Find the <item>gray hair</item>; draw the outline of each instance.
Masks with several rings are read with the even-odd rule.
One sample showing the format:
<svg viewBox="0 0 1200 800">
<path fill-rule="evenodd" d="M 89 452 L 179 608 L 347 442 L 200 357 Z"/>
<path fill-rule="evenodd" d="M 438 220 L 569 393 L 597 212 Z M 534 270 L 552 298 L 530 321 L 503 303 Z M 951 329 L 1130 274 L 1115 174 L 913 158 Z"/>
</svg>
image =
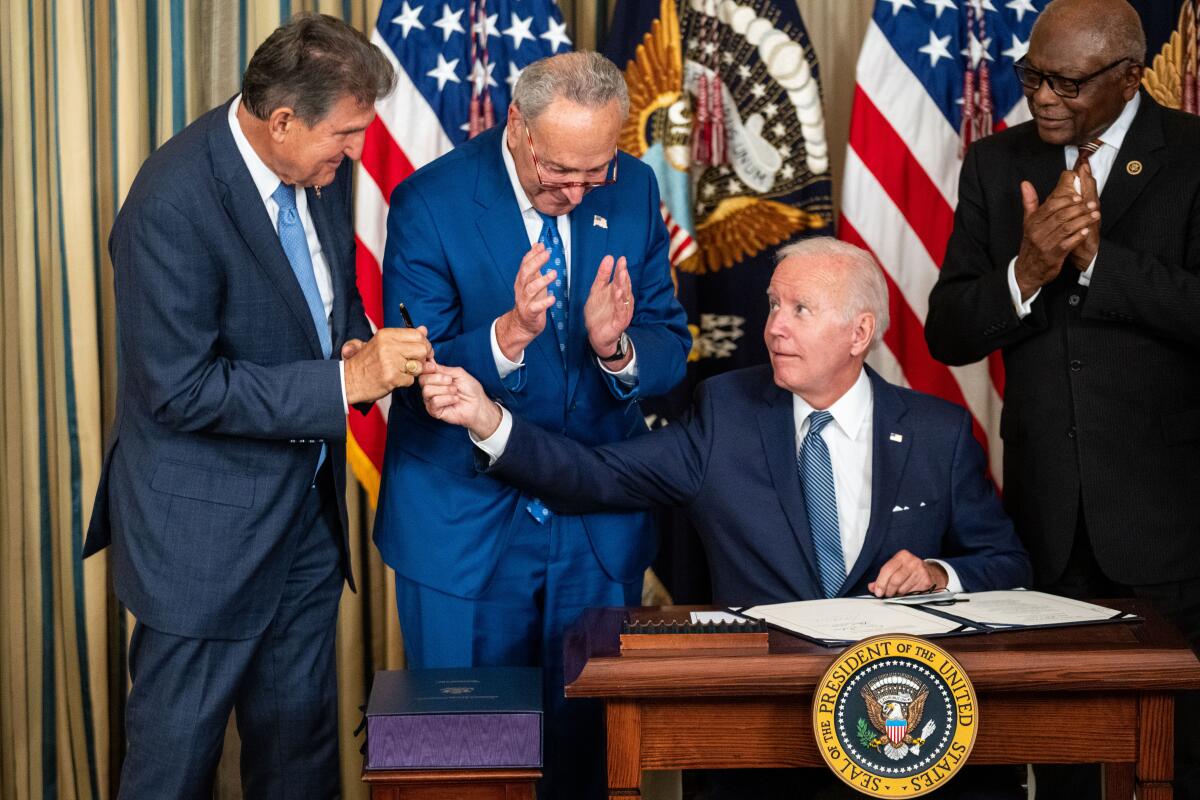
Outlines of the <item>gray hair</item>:
<svg viewBox="0 0 1200 800">
<path fill-rule="evenodd" d="M 1093 0 L 1052 0 L 1035 20 L 1030 36 L 1056 18 L 1062 17 L 1064 25 L 1073 26 L 1087 25 L 1086 29 L 1095 41 L 1095 51 L 1105 55 L 1106 60 L 1125 58 L 1143 66 L 1146 60 L 1147 46 L 1145 33 L 1138 12 L 1126 0 L 1112 0 L 1108 2 Z M 1110 8 L 1097 8 L 1104 5 Z"/>
<path fill-rule="evenodd" d="M 557 98 L 562 97 L 574 103 L 591 108 L 604 106 L 614 100 L 618 101 L 622 120 L 628 115 L 630 101 L 626 84 L 620 69 L 604 55 L 590 51 L 575 51 L 541 59 L 532 63 L 522 71 L 513 91 L 512 101 L 526 120 L 534 120 Z"/>
<path fill-rule="evenodd" d="M 880 343 L 888 328 L 890 320 L 888 290 L 884 274 L 873 256 L 868 252 L 854 245 L 829 237 L 812 237 L 799 240 L 783 246 L 776 252 L 776 267 L 791 258 L 821 260 L 838 262 L 845 267 L 842 284 L 845 290 L 844 305 L 841 310 L 843 318 L 849 323 L 860 313 L 871 313 L 875 320 L 875 329 L 871 344 L 872 348 Z"/>
<path fill-rule="evenodd" d="M 242 85 L 243 103 L 255 117 L 265 120 L 278 108 L 290 107 L 301 121 L 310 126 L 320 121 L 343 96 L 350 95 L 361 105 L 368 106 L 391 91 L 397 81 L 394 69 L 385 55 L 360 32 L 331 15 L 301 13 L 274 31 L 255 51 L 244 73 Z"/>
</svg>

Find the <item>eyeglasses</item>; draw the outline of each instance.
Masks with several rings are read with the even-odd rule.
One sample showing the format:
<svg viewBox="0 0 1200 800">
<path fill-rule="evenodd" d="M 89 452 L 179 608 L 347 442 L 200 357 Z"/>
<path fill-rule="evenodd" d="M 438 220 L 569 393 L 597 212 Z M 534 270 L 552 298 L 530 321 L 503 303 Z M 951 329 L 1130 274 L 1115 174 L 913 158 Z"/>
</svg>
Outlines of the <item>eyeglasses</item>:
<svg viewBox="0 0 1200 800">
<path fill-rule="evenodd" d="M 526 124 L 527 140 L 540 187 L 549 190 L 558 190 L 581 187 L 587 189 L 597 188 L 614 184 L 617 180 L 618 158 L 618 150 L 614 148 L 613 158 L 606 168 L 605 179 L 598 181 L 548 181 L 543 178 L 540 168 L 540 163 L 536 154 L 529 129 Z"/>
<path fill-rule="evenodd" d="M 1013 64 L 1014 71 L 1026 92 L 1031 94 L 1039 89 L 1044 81 L 1048 83 L 1055 94 L 1068 99 L 1078 97 L 1083 84 L 1088 82 L 1124 62 L 1134 60 L 1127 57 L 1123 57 L 1103 67 L 1088 75 L 1078 78 L 1070 78 L 1040 71 L 1026 65 L 1024 57 Z"/>
</svg>

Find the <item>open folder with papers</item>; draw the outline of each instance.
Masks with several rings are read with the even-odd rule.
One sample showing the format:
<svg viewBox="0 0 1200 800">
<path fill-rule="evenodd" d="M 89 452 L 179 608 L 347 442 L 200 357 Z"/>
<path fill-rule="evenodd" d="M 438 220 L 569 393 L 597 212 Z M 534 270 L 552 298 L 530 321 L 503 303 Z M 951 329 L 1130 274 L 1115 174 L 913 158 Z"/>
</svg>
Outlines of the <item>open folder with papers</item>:
<svg viewBox="0 0 1200 800">
<path fill-rule="evenodd" d="M 840 598 L 756 606 L 732 610 L 744 616 L 763 620 L 772 626 L 826 645 L 840 645 L 877 635 L 895 633 L 934 637 L 1030 628 L 1040 628 L 1139 620 L 1137 616 L 1086 602 L 1033 591 L 1014 590 L 953 594 L 944 592 L 933 595 L 886 599 L 868 597 Z"/>
</svg>

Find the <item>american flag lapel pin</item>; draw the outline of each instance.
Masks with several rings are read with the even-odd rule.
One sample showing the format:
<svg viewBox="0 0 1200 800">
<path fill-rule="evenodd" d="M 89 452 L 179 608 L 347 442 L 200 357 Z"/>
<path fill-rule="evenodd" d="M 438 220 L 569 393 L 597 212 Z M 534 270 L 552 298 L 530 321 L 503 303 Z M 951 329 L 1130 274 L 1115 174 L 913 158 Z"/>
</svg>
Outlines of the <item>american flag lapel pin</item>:
<svg viewBox="0 0 1200 800">
<path fill-rule="evenodd" d="M 605 217 L 598 215 L 594 215 L 593 220 L 593 226 L 602 228 L 607 229 L 607 221 Z"/>
<path fill-rule="evenodd" d="M 315 184 L 314 188 L 315 194 L 318 200 L 321 198 L 321 186 Z"/>
<path fill-rule="evenodd" d="M 896 433 L 890 433 L 889 438 L 890 441 L 899 443 L 903 441 L 903 435 Z"/>
</svg>

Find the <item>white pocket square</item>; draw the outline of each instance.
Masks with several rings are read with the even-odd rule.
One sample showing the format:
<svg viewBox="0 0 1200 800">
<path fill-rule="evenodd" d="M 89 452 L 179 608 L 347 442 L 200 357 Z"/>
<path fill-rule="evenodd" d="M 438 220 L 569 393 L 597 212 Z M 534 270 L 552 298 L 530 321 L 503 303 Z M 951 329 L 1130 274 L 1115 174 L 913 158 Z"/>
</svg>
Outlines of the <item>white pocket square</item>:
<svg viewBox="0 0 1200 800">
<path fill-rule="evenodd" d="M 892 509 L 893 513 L 906 511 L 910 510 L 910 507 L 906 505 L 904 506 L 897 505 Z"/>
</svg>

